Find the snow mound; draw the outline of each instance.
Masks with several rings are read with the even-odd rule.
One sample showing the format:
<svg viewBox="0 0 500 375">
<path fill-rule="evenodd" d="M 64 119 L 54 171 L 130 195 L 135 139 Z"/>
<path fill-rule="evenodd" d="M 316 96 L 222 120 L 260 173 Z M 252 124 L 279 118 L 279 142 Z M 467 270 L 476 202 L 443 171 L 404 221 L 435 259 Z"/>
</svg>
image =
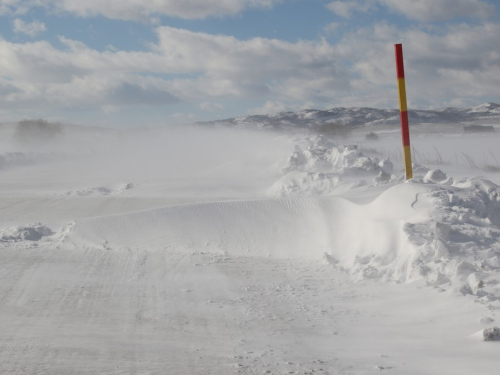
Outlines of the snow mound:
<svg viewBox="0 0 500 375">
<path fill-rule="evenodd" d="M 271 187 L 268 191 L 268 195 L 281 197 L 299 195 L 313 196 L 324 195 L 336 195 L 340 192 L 368 184 L 364 180 L 360 180 L 359 176 L 373 179 L 373 184 L 377 185 L 395 181 L 398 177 L 393 174 L 393 164 L 387 159 L 380 161 L 374 157 L 368 157 L 358 150 L 356 145 L 336 146 L 320 135 L 311 136 L 302 134 L 291 139 L 295 144 L 295 149 L 285 162 L 282 169 L 283 175 Z"/>
<path fill-rule="evenodd" d="M 493 328 L 484 329 L 483 332 L 483 340 L 486 341 L 499 341 L 500 339 L 500 328 L 496 327 L 491 327 Z"/>
<path fill-rule="evenodd" d="M 80 189 L 73 191 L 68 192 L 67 196 L 68 195 L 88 196 L 95 195 L 109 195 L 114 191 L 111 189 L 106 187 L 100 186 L 99 187 L 95 187 L 86 189 Z"/>
<path fill-rule="evenodd" d="M 0 230 L 0 242 L 11 242 L 34 241 L 38 241 L 42 239 L 42 237 L 49 236 L 55 233 L 50 230 L 51 229 L 40 223 L 30 224 L 30 225 L 7 228 Z"/>
<path fill-rule="evenodd" d="M 72 190 L 66 192 L 60 195 L 67 196 L 81 196 L 79 197 L 97 196 L 118 195 L 122 194 L 126 191 L 132 189 L 135 185 L 132 183 L 126 183 L 116 187 L 112 187 L 100 186 L 89 188 L 80 189 Z"/>
<path fill-rule="evenodd" d="M 406 282 L 424 278 L 429 285 L 438 286 L 448 285 L 456 288 L 463 294 L 471 294 L 488 301 L 496 298 L 497 290 L 487 286 L 486 279 L 500 270 L 500 187 L 488 181 L 474 179 L 451 186 L 445 185 L 409 183 L 388 190 L 372 203 L 372 207 L 378 206 L 379 212 L 395 210 L 394 205 L 402 206 L 399 210 L 403 212 L 405 206 L 414 210 L 414 215 L 409 215 L 401 224 L 411 250 L 408 254 L 402 253 L 390 262 L 380 260 L 380 254 L 374 252 L 370 257 L 358 258 L 355 265 L 347 270 L 357 278 L 378 278 L 400 282 Z M 411 199 L 411 195 L 404 185 L 414 185 L 422 190 Z"/>
<path fill-rule="evenodd" d="M 429 170 L 425 176 L 424 179 L 425 182 L 431 182 L 438 183 L 443 181 L 447 179 L 447 177 L 446 173 L 445 173 L 439 169 L 435 170 Z"/>
<path fill-rule="evenodd" d="M 419 174 L 423 174 L 425 175 L 428 171 L 429 173 L 429 168 L 418 164 L 417 163 L 413 163 L 412 166 L 413 172 L 415 175 Z"/>
</svg>

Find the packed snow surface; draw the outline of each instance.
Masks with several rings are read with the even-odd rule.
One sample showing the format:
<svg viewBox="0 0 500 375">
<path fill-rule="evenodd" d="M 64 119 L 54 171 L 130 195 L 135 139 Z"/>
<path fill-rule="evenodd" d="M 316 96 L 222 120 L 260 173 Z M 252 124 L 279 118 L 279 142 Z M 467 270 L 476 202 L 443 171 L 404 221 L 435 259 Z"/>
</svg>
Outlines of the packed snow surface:
<svg viewBox="0 0 500 375">
<path fill-rule="evenodd" d="M 367 374 L 383 372 L 399 374 L 496 374 L 498 370 L 500 286 L 500 185 L 487 178 L 448 172 L 446 166 L 415 166 L 415 179 L 404 183 L 401 162 L 362 149 L 357 143 L 314 135 L 277 136 L 213 130 L 210 146 L 194 137 L 193 132 L 138 134 L 115 141 L 113 133 L 100 144 L 90 129 L 74 147 L 55 145 L 50 160 L 35 156 L 30 163 L 11 163 L 0 171 L 0 260 L 0 328 L 2 332 L 0 362 L 1 373 L 128 374 Z M 129 148 L 143 142 L 141 150 Z"/>
</svg>

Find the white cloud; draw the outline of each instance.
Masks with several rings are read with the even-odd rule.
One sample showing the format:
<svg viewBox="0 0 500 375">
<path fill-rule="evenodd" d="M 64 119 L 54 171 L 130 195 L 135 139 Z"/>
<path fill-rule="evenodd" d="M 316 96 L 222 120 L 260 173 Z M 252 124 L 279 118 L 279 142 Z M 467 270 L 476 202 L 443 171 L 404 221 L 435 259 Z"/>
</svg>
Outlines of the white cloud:
<svg viewBox="0 0 500 375">
<path fill-rule="evenodd" d="M 159 105 L 176 103 L 180 100 L 170 92 L 165 81 L 134 74 L 141 71 L 140 66 L 142 62 L 149 63 L 149 69 L 154 69 L 155 58 L 161 58 L 152 54 L 146 54 L 122 52 L 100 52 L 90 49 L 83 44 L 62 38 L 61 41 L 68 47 L 63 50 L 57 49 L 45 41 L 19 44 L 0 40 L 0 70 L 13 89 L 1 96 L 1 105 L 10 108 L 60 108 L 98 107 L 109 105 L 119 106 L 142 105 Z"/>
<path fill-rule="evenodd" d="M 197 115 L 190 113 L 184 113 L 178 112 L 170 116 L 174 123 L 181 124 L 193 123 L 200 120 L 200 119 Z"/>
<path fill-rule="evenodd" d="M 292 0 L 127 0 L 13 0 L 0 0 L 0 14 L 12 14 L 17 15 L 24 14 L 32 7 L 43 7 L 52 11 L 62 13 L 66 12 L 83 17 L 99 15 L 115 19 L 149 21 L 155 23 L 161 15 L 177 17 L 187 19 L 202 19 L 214 16 L 218 17 L 238 14 L 248 9 L 270 9 L 276 4 Z M 328 3 L 326 7 L 341 17 L 350 18 L 354 12 L 365 12 L 376 9 L 376 5 L 382 5 L 409 18 L 427 22 L 453 19 L 459 17 L 486 18 L 496 11 L 493 0 L 347 0 L 336 0 Z"/>
<path fill-rule="evenodd" d="M 380 106 L 396 107 L 394 54 L 393 43 L 403 39 L 408 96 L 411 105 L 423 107 L 431 106 L 436 107 L 455 99 L 478 98 L 490 95 L 497 96 L 500 83 L 500 46 L 497 41 L 500 30 L 500 24 L 485 23 L 480 25 L 470 26 L 464 24 L 449 26 L 432 34 L 418 27 L 405 31 L 383 24 L 361 30 L 348 36 L 336 47 L 345 59 L 353 62 L 351 73 L 357 77 L 351 81 L 353 95 L 342 100 L 352 100 L 355 96 L 360 101 L 370 102 Z"/>
<path fill-rule="evenodd" d="M 334 34 L 338 29 L 340 27 L 340 23 L 334 22 L 332 22 L 323 27 L 323 31 L 328 35 Z"/>
<path fill-rule="evenodd" d="M 18 15 L 25 14 L 29 9 L 32 5 L 30 1 L 29 4 L 24 3 L 20 0 L 0 0 L 0 15 L 4 15 L 9 14 Z"/>
<path fill-rule="evenodd" d="M 58 12 L 68 12 L 83 17 L 100 15 L 110 18 L 128 20 L 150 20 L 156 23 L 159 15 L 173 16 L 188 19 L 201 19 L 214 16 L 236 15 L 247 9 L 258 8 L 270 8 L 275 4 L 287 0 L 104 0 L 0 0 L 0 14 L 21 14 L 33 7 L 43 7 Z"/>
<path fill-rule="evenodd" d="M 377 4 L 382 5 L 397 13 L 403 14 L 406 18 L 427 22 L 448 20 L 459 17 L 486 18 L 495 12 L 495 6 L 484 0 L 343 0 L 341 1 L 334 1 L 326 5 L 329 10 L 342 17 L 347 18 L 351 18 L 352 14 L 356 12 L 367 12 L 375 9 Z"/>
<path fill-rule="evenodd" d="M 47 29 L 44 23 L 36 20 L 30 23 L 27 23 L 22 20 L 18 18 L 13 21 L 13 31 L 16 33 L 22 33 L 27 35 L 31 37 L 35 37 L 41 33 L 45 32 Z"/>
<path fill-rule="evenodd" d="M 277 101 L 268 100 L 263 106 L 259 107 L 252 108 L 248 110 L 248 114 L 253 115 L 271 115 L 276 114 L 281 112 L 292 111 L 299 111 L 303 109 L 311 108 L 315 105 L 311 102 L 295 103 L 288 103 Z"/>
<path fill-rule="evenodd" d="M 403 31 L 385 24 L 364 28 L 347 35 L 337 44 L 333 45 L 324 40 L 289 42 L 273 39 L 255 38 L 247 40 L 239 40 L 233 37 L 194 32 L 168 27 L 157 28 L 158 42 L 146 51 L 94 50 L 80 42 L 61 38 L 64 48 L 57 48 L 47 42 L 15 43 L 0 40 L 0 109 L 24 108 L 28 109 L 95 108 L 110 112 L 134 106 L 156 106 L 171 105 L 182 101 L 207 111 L 218 110 L 221 101 L 267 100 L 264 107 L 252 109 L 253 113 L 265 113 L 308 106 L 322 107 L 343 104 L 397 107 L 393 43 L 404 39 L 406 71 L 410 105 L 434 106 L 459 100 L 466 102 L 489 95 L 497 96 L 500 83 L 500 46 L 497 41 L 500 30 L 500 24 L 485 23 L 472 26 L 463 24 L 437 29 L 432 33 L 419 26 Z"/>
<path fill-rule="evenodd" d="M 111 114 L 118 113 L 121 111 L 121 107 L 115 105 L 109 104 L 101 106 L 101 110 L 106 114 Z"/>
<path fill-rule="evenodd" d="M 243 71 L 263 77 L 278 79 L 283 76 L 288 76 L 292 68 L 294 73 L 307 74 L 306 72 L 299 72 L 301 66 L 306 67 L 311 64 L 319 64 L 326 65 L 330 61 L 333 50 L 326 41 L 300 41 L 296 43 L 292 43 L 275 39 L 255 38 L 243 41 L 230 36 L 207 34 L 169 27 L 158 27 L 159 42 L 157 49 L 164 57 L 170 66 L 180 68 L 184 71 L 195 71 L 206 70 L 212 75 L 217 75 L 227 77 L 235 74 L 239 75 Z M 259 66 L 255 66 L 256 62 Z"/>
<path fill-rule="evenodd" d="M 408 18 L 423 21 L 436 21 L 449 20 L 458 17 L 465 17 L 486 18 L 495 12 L 495 7 L 491 4 L 483 0 L 377 0 L 382 4 L 394 10 L 403 14 Z"/>
<path fill-rule="evenodd" d="M 157 50 L 164 58 L 164 63 L 172 69 L 181 69 L 185 72 L 198 72 L 204 74 L 197 83 L 201 86 L 206 86 L 206 91 L 202 92 L 203 95 L 235 97 L 261 97 L 275 92 L 294 98 L 311 89 L 310 83 L 318 80 L 325 81 L 324 86 L 314 85 L 312 95 L 327 95 L 323 90 L 341 90 L 348 87 L 341 64 L 336 61 L 333 47 L 325 41 L 302 41 L 291 43 L 274 39 L 255 38 L 244 41 L 232 37 L 193 32 L 167 27 L 158 28 L 159 40 Z M 297 83 L 301 88 L 296 88 Z"/>
<path fill-rule="evenodd" d="M 200 108 L 203 110 L 211 112 L 215 112 L 224 109 L 224 107 L 222 104 L 218 103 L 205 101 L 200 104 Z"/>
<path fill-rule="evenodd" d="M 198 33 L 162 26 L 158 31 L 159 41 L 150 51 L 140 52 L 110 51 L 96 51 L 77 41 L 59 38 L 66 48 L 59 49 L 44 41 L 33 43 L 12 43 L 0 40 L 0 72 L 15 86 L 3 98 L 3 105 L 32 106 L 41 105 L 59 108 L 114 105 L 159 105 L 185 101 L 201 101 L 205 109 L 217 109 L 216 103 L 223 99 L 237 99 L 260 98 L 275 94 L 293 100 L 311 96 L 320 100 L 327 97 L 332 90 L 342 90 L 348 87 L 348 81 L 335 60 L 333 47 L 325 41 L 303 41 L 292 43 L 270 39 L 256 38 L 244 41 L 231 37 Z M 161 79 L 161 74 L 173 75 L 177 73 L 189 74 L 191 78 Z"/>
<path fill-rule="evenodd" d="M 357 12 L 366 12 L 371 9 L 373 5 L 373 1 L 367 1 L 359 0 L 361 1 L 353 0 L 347 1 L 334 1 L 326 5 L 327 8 L 336 14 L 342 17 L 347 18 L 351 17 L 352 13 Z"/>
</svg>

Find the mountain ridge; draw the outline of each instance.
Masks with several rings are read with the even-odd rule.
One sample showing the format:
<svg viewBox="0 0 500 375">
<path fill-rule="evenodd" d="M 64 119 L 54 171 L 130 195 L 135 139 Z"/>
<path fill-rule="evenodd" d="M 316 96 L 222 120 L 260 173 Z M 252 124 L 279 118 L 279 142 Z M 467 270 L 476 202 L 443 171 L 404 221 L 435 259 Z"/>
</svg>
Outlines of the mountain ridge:
<svg viewBox="0 0 500 375">
<path fill-rule="evenodd" d="M 204 122 L 200 122 L 196 124 L 244 128 L 255 128 L 275 130 L 284 130 L 292 128 L 312 128 L 327 124 L 331 124 L 355 127 L 400 124 L 399 109 L 379 109 L 367 107 L 339 107 L 326 110 L 307 109 L 296 112 L 282 112 L 272 115 L 253 115 L 241 116 L 227 119 Z M 411 124 L 430 123 L 459 123 L 490 119 L 500 121 L 500 104 L 492 103 L 484 103 L 473 107 L 461 108 L 450 107 L 432 110 L 408 110 Z"/>
</svg>

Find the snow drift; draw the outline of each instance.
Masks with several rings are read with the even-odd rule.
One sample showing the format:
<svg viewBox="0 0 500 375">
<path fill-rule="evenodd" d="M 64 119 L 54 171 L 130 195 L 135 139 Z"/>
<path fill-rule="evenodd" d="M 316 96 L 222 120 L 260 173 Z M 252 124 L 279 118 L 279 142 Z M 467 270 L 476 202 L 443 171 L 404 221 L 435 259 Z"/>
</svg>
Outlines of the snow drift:
<svg viewBox="0 0 500 375">
<path fill-rule="evenodd" d="M 133 249 L 150 248 L 178 251 L 200 251 L 249 256 L 284 258 L 326 259 L 331 263 L 348 270 L 357 276 L 405 281 L 414 277 L 416 267 L 410 267 L 416 257 L 413 244 L 408 241 L 407 223 L 421 220 L 425 208 L 417 210 L 411 206 L 418 195 L 427 189 L 417 184 L 406 184 L 393 187 L 369 205 L 358 205 L 341 198 L 301 198 L 238 202 L 212 203 L 188 205 L 76 221 L 71 234 L 64 241 L 75 242 L 80 246 L 105 246 L 112 249 L 129 248 Z"/>
<path fill-rule="evenodd" d="M 486 303 L 497 298 L 500 293 L 494 285 L 495 274 L 500 268 L 500 187 L 486 180 L 472 179 L 459 182 L 447 177 L 444 172 L 421 167 L 415 169 L 417 175 L 411 183 L 392 184 L 399 180 L 390 161 L 365 156 L 353 146 L 337 146 L 320 136 L 297 136 L 292 139 L 296 147 L 283 162 L 281 175 L 268 192 L 274 199 L 195 204 L 78 220 L 56 236 L 55 246 L 98 247 L 109 249 L 155 249 L 159 251 L 192 251 L 260 257 L 321 259 L 350 273 L 356 279 L 377 279 L 394 282 L 405 282 L 422 279 L 439 290 L 452 287 L 464 295 L 472 295 Z M 359 205 L 334 195 L 361 185 L 368 189 L 370 185 L 386 184 L 385 191 L 369 204 Z M 91 188 L 70 190 L 66 195 L 85 197 L 118 195 L 134 186 L 130 183 L 111 188 L 107 184 Z M 30 231 L 8 228 L 1 232 L 2 240 L 22 244 L 29 240 Z M 180 172 L 200 170 L 206 171 L 206 165 L 198 165 L 192 161 Z M 50 240 L 51 234 L 44 229 L 43 236 Z M 179 139 L 189 139 L 189 134 L 182 134 Z M 288 148 L 279 141 L 280 151 Z M 257 139 L 248 154 L 258 145 Z M 178 149 L 169 150 L 177 155 Z"/>
<path fill-rule="evenodd" d="M 451 286 L 462 293 L 474 295 L 486 302 L 497 298 L 498 291 L 488 281 L 500 268 L 500 187 L 484 180 L 471 180 L 451 185 L 431 183 L 406 183 L 391 187 L 370 204 L 359 205 L 338 197 L 324 198 L 294 198 L 196 204 L 142 211 L 128 214 L 78 220 L 63 242 L 89 248 L 102 247 L 109 249 L 155 249 L 159 251 L 199 251 L 242 256 L 284 258 L 325 259 L 328 263 L 347 271 L 356 279 L 376 279 L 395 282 L 406 282 L 422 279 L 438 289 Z"/>
<path fill-rule="evenodd" d="M 400 219 L 375 220 L 369 208 L 357 205 L 341 198 L 323 199 L 289 199 L 198 204 L 151 210 L 124 215 L 118 215 L 77 221 L 70 240 L 89 245 L 104 243 L 113 248 L 129 247 L 133 249 L 147 248 L 187 250 L 199 250 L 260 257 L 321 259 L 325 251 L 335 258 L 342 259 L 343 264 L 353 264 L 357 256 L 367 256 L 375 252 L 391 260 L 404 248 L 403 223 Z M 359 235 L 359 227 L 364 227 L 363 235 Z"/>
</svg>

